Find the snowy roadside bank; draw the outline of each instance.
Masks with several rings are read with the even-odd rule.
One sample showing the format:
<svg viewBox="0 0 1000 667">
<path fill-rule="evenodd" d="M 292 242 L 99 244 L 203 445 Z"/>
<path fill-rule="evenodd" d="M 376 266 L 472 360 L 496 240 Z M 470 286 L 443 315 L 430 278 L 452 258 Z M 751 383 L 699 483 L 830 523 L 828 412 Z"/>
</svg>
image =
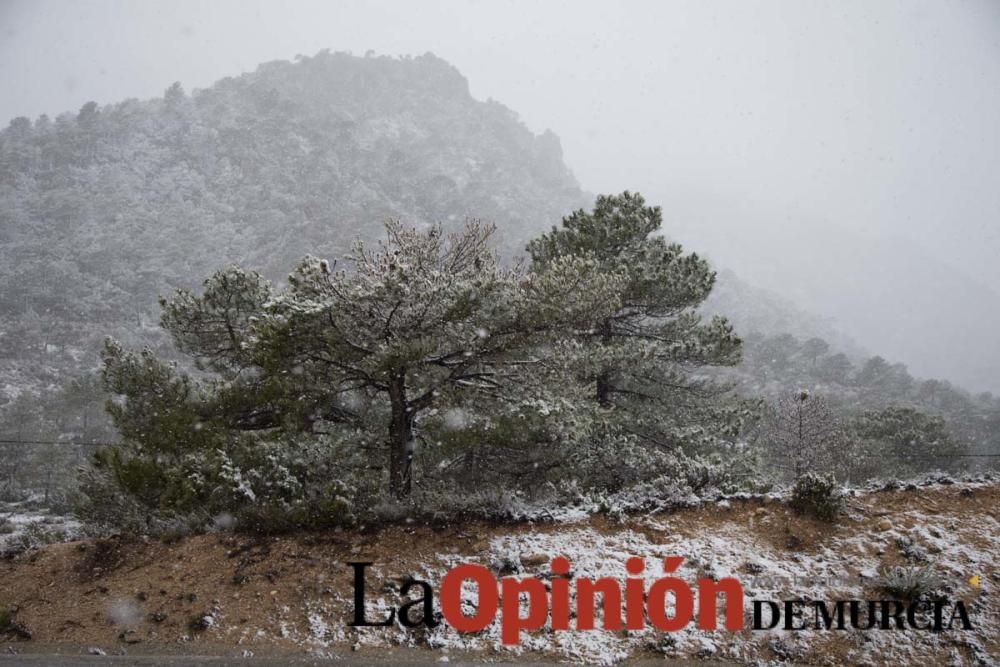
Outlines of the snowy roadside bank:
<svg viewBox="0 0 1000 667">
<path fill-rule="evenodd" d="M 198 646 L 221 645 L 253 651 L 274 648 L 319 656 L 363 656 L 401 647 L 427 651 L 434 659 L 452 656 L 607 663 L 649 658 L 678 660 L 704 658 L 750 665 L 786 660 L 798 664 L 993 664 L 1000 637 L 997 563 L 1000 559 L 1000 484 L 984 481 L 906 487 L 851 495 L 844 519 L 829 525 L 793 514 L 781 500 L 770 496 L 734 497 L 677 511 L 628 516 L 622 523 L 600 516 L 583 516 L 569 521 L 497 526 L 481 522 L 444 527 L 405 525 L 381 529 L 261 538 L 219 532 L 166 543 L 159 540 L 93 540 L 51 546 L 0 563 L 4 606 L 17 607 L 16 618 L 38 642 L 63 641 L 97 645 L 109 652 L 130 647 L 184 644 L 194 653 Z M 519 648 L 503 647 L 497 622 L 476 634 L 461 634 L 443 624 L 432 630 L 399 626 L 351 628 L 353 597 L 351 561 L 369 561 L 367 603 L 372 619 L 399 605 L 398 587 L 409 576 L 430 582 L 437 591 L 445 571 L 464 561 L 485 565 L 498 575 L 549 577 L 551 556 L 568 557 L 575 577 L 625 579 L 624 561 L 633 555 L 645 559 L 647 585 L 663 574 L 658 563 L 671 554 L 685 559 L 677 575 L 693 583 L 698 577 L 735 577 L 742 583 L 747 600 L 880 600 L 886 598 L 878 577 L 893 567 L 933 569 L 949 599 L 965 602 L 973 628 L 944 631 L 782 630 L 702 631 L 693 626 L 678 632 L 541 630 L 525 634 Z"/>
</svg>

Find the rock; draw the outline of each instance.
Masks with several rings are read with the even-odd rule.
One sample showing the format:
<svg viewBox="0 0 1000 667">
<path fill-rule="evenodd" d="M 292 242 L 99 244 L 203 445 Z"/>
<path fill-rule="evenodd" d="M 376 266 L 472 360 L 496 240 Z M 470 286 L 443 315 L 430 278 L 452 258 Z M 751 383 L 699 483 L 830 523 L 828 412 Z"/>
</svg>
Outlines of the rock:
<svg viewBox="0 0 1000 667">
<path fill-rule="evenodd" d="M 190 628 L 195 631 L 204 631 L 214 626 L 216 622 L 215 616 L 211 613 L 205 613 L 194 618 L 190 623 Z"/>
<path fill-rule="evenodd" d="M 706 638 L 701 638 L 698 640 L 699 648 L 696 654 L 697 658 L 705 658 L 714 655 L 718 649 L 717 645 L 713 640 Z"/>
<path fill-rule="evenodd" d="M 520 559 L 523 566 L 528 567 L 538 567 L 547 564 L 550 560 L 547 555 L 537 553 L 535 554 L 521 555 Z"/>
<path fill-rule="evenodd" d="M 134 630 L 127 630 L 123 631 L 119 634 L 119 640 L 127 644 L 139 644 L 142 640 L 138 635 L 138 633 Z"/>
<path fill-rule="evenodd" d="M 893 526 L 890 520 L 886 518 L 882 518 L 877 524 L 876 527 L 881 531 L 886 531 L 891 530 Z"/>
<path fill-rule="evenodd" d="M 23 640 L 31 640 L 33 635 L 30 629 L 22 623 L 12 620 L 10 620 L 5 628 L 0 628 L 1 633 L 11 635 Z"/>
</svg>

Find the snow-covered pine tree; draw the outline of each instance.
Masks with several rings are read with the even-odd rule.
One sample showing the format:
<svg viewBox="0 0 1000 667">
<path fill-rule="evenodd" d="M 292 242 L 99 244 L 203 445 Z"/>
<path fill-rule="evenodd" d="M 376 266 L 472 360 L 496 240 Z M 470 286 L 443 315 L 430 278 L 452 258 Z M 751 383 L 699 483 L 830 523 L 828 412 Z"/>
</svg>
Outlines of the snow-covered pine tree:
<svg viewBox="0 0 1000 667">
<path fill-rule="evenodd" d="M 551 231 L 528 244 L 533 270 L 542 274 L 568 257 L 594 258 L 605 273 L 626 276 L 619 309 L 593 319 L 574 336 L 585 351 L 580 355 L 583 381 L 590 385 L 593 399 L 600 408 L 599 422 L 647 446 L 664 451 L 715 442 L 735 435 L 750 414 L 749 407 L 730 400 L 727 386 L 712 381 L 703 371 L 706 367 L 735 365 L 741 358 L 741 342 L 728 322 L 719 316 L 705 322 L 696 311 L 714 287 L 715 275 L 706 260 L 695 254 L 685 254 L 681 246 L 660 236 L 662 217 L 660 208 L 646 206 L 643 197 L 626 191 L 619 195 L 598 197 L 592 213 L 579 209 Z M 610 437 L 606 429 L 601 437 Z"/>
<path fill-rule="evenodd" d="M 302 464 L 311 442 L 347 452 L 371 478 L 388 479 L 388 492 L 397 498 L 411 494 L 415 451 L 425 416 L 470 405 L 495 415 L 514 414 L 545 401 L 551 392 L 537 351 L 567 330 L 617 311 L 624 278 L 602 269 L 593 258 L 569 256 L 551 262 L 543 276 L 501 266 L 490 241 L 494 228 L 471 221 L 461 233 L 445 235 L 438 226 L 420 232 L 391 221 L 385 239 L 374 248 L 357 242 L 342 269 L 325 260 L 306 258 L 288 279 L 288 287 L 278 292 L 258 275 L 230 266 L 208 279 L 200 296 L 183 290 L 163 303 L 163 323 L 180 350 L 190 355 L 211 378 L 197 381 L 147 352 L 137 356 L 110 342 L 104 354 L 104 376 L 110 392 L 127 398 L 110 406 L 133 462 L 108 460 L 110 465 L 142 471 L 147 464 L 157 470 L 135 477 L 135 491 L 150 489 L 149 479 L 192 490 L 184 496 L 213 493 L 211 480 L 194 489 L 188 481 L 222 477 L 253 499 L 280 487 L 280 478 L 288 478 L 282 501 L 312 484 L 318 471 Z M 267 451 L 284 462 L 255 489 L 235 456 L 261 465 Z M 215 457 L 224 471 L 184 468 L 198 463 L 198 451 L 203 459 Z M 231 444 L 250 441 L 247 455 Z M 164 460 L 184 463 L 165 471 Z"/>
<path fill-rule="evenodd" d="M 258 330 L 264 370 L 293 367 L 308 385 L 323 385 L 371 409 L 383 410 L 389 455 L 389 487 L 393 496 L 409 495 L 412 485 L 411 466 L 418 436 L 416 425 L 426 411 L 460 403 L 464 394 L 485 395 L 492 404 L 526 399 L 535 360 L 530 351 L 553 333 L 591 318 L 607 316 L 617 308 L 621 277 L 602 270 L 591 258 L 567 257 L 555 262 L 542 277 L 503 267 L 489 241 L 495 228 L 472 221 L 461 234 L 444 235 L 438 226 L 423 232 L 388 223 L 387 239 L 371 250 L 359 242 L 349 258 L 350 270 L 337 270 L 321 260 L 307 258 L 289 279 L 290 288 L 272 303 Z M 346 405 L 343 414 L 361 414 Z"/>
</svg>

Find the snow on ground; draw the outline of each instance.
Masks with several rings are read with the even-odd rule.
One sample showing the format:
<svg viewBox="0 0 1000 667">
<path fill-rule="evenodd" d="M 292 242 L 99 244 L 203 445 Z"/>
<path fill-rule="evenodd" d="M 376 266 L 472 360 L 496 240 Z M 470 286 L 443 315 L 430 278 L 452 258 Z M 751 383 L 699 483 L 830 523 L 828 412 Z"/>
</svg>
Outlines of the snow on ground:
<svg viewBox="0 0 1000 667">
<path fill-rule="evenodd" d="M 82 524 L 71 517 L 55 514 L 40 505 L 35 498 L 19 502 L 0 502 L 0 555 L 15 553 L 39 546 L 78 538 L 82 533 Z"/>
<path fill-rule="evenodd" d="M 197 537 L 168 546 L 146 541 L 133 546 L 143 554 L 159 554 L 159 561 L 143 556 L 146 570 L 111 569 L 100 575 L 113 605 L 109 615 L 115 623 L 131 618 L 136 590 L 160 591 L 149 610 L 169 611 L 170 619 L 180 619 L 181 642 L 203 637 L 223 644 L 254 648 L 276 644 L 330 656 L 403 647 L 431 648 L 434 657 L 474 655 L 486 659 L 499 655 L 511 660 L 549 658 L 576 663 L 617 664 L 641 657 L 710 658 L 744 664 L 830 664 L 995 665 L 1000 628 L 999 574 L 994 565 L 1000 558 L 1000 519 L 995 481 L 950 482 L 883 492 L 853 492 L 847 515 L 832 526 L 793 516 L 780 496 L 738 496 L 677 511 L 624 516 L 622 523 L 577 509 L 539 521 L 502 525 L 480 524 L 443 528 L 395 526 L 368 534 L 340 533 L 328 543 L 311 547 L 297 538 L 276 538 L 254 543 L 237 536 Z M 695 589 L 698 578 L 733 576 L 743 584 L 748 613 L 753 600 L 880 600 L 894 597 L 878 590 L 874 579 L 889 565 L 930 566 L 950 588 L 949 595 L 966 603 L 974 629 L 941 632 L 832 630 L 707 632 L 690 625 L 681 631 L 537 631 L 523 634 L 520 647 L 503 646 L 499 621 L 477 634 L 461 634 L 444 624 L 432 630 L 399 626 L 350 628 L 354 602 L 343 563 L 354 560 L 374 561 L 367 574 L 366 617 L 380 620 L 399 604 L 399 578 L 405 574 L 430 582 L 438 593 L 444 573 L 459 563 L 482 563 L 498 576 L 536 576 L 547 582 L 552 556 L 568 557 L 573 578 L 611 577 L 623 582 L 628 557 L 644 558 L 646 588 L 663 575 L 661 564 L 667 555 L 685 558 L 676 574 Z M 73 533 L 80 525 L 24 505 L 0 505 L 0 515 L 14 531 L 0 536 L 0 549 L 17 535 L 38 531 Z M 27 606 L 23 611 L 24 622 L 34 623 L 40 637 L 59 631 L 74 611 Z M 75 570 L 98 550 L 53 550 L 52 562 L 22 563 L 48 573 L 57 565 Z M 147 623 L 136 636 L 173 638 L 167 624 Z M 203 558 L 197 581 L 183 581 L 192 559 Z M 469 609 L 477 598 L 470 582 L 462 591 Z M 185 620 L 198 611 L 200 625 L 193 631 Z M 199 597 L 189 607 L 184 602 L 196 589 Z M 978 574 L 978 589 L 968 580 Z M 246 571 L 238 560 L 247 557 Z"/>
<path fill-rule="evenodd" d="M 951 599 L 965 599 L 974 630 L 936 633 L 911 629 L 902 631 L 817 630 L 701 631 L 693 625 L 674 634 L 653 630 L 612 632 L 602 630 L 523 633 L 520 647 L 503 646 L 498 620 L 478 634 L 460 634 L 444 623 L 432 631 L 399 627 L 349 629 L 342 620 L 351 613 L 352 600 L 341 597 L 308 608 L 308 631 L 297 634 L 293 623 L 282 623 L 282 634 L 322 654 L 351 647 L 425 646 L 442 651 L 497 651 L 509 656 L 544 653 L 572 662 L 610 664 L 653 653 L 670 657 L 711 657 L 746 664 L 771 664 L 775 659 L 814 664 L 997 664 L 986 645 L 1000 637 L 995 564 L 1000 558 L 1000 525 L 994 512 L 967 517 L 901 508 L 894 509 L 890 526 L 879 525 L 877 502 L 853 509 L 849 519 L 856 528 L 838 531 L 806 551 L 781 548 L 761 536 L 778 529 L 785 516 L 772 499 L 754 512 L 750 507 L 743 518 L 692 531 L 691 519 L 683 513 L 638 516 L 622 527 L 603 527 L 590 521 L 498 531 L 484 552 L 473 557 L 451 553 L 439 554 L 412 575 L 438 586 L 447 569 L 464 562 L 478 562 L 497 572 L 546 577 L 552 555 L 567 556 L 574 578 L 612 577 L 624 581 L 626 560 L 633 555 L 644 558 L 646 587 L 663 575 L 661 565 L 665 556 L 682 556 L 686 560 L 676 574 L 692 584 L 700 577 L 736 577 L 743 585 L 748 616 L 752 600 L 880 600 L 894 597 L 879 590 L 874 582 L 899 544 L 914 544 L 912 564 L 930 564 L 947 584 Z M 374 564 L 369 572 L 368 619 L 384 619 L 398 599 L 380 585 L 393 574 L 390 564 Z M 476 598 L 474 585 L 467 582 L 462 594 L 470 612 Z M 967 581 L 974 574 L 981 575 L 978 590 Z"/>
</svg>

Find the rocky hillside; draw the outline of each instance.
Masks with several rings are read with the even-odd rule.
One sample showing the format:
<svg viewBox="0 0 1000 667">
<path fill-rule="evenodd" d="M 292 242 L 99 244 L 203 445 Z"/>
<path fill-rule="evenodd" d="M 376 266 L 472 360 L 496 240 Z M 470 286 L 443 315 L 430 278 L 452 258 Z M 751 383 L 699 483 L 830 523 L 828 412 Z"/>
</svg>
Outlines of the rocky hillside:
<svg viewBox="0 0 1000 667">
<path fill-rule="evenodd" d="M 588 202 L 563 163 L 559 141 L 553 134 L 534 135 L 504 105 L 472 99 L 465 78 L 453 67 L 432 55 L 400 59 L 322 52 L 314 57 L 262 65 L 253 73 L 226 79 L 189 95 L 176 84 L 157 100 L 128 100 L 102 108 L 90 102 L 77 112 L 35 119 L 17 118 L 0 135 L 0 402 L 24 390 L 60 384 L 80 370 L 95 366 L 99 341 L 109 333 L 134 345 L 158 343 L 156 297 L 178 287 L 193 287 L 226 262 L 236 262 L 280 279 L 307 252 L 336 259 L 356 237 L 375 238 L 384 219 L 395 216 L 413 225 L 440 222 L 453 227 L 470 215 L 496 222 L 504 249 L 520 249 L 528 236 L 557 222 L 566 212 Z"/>
</svg>

